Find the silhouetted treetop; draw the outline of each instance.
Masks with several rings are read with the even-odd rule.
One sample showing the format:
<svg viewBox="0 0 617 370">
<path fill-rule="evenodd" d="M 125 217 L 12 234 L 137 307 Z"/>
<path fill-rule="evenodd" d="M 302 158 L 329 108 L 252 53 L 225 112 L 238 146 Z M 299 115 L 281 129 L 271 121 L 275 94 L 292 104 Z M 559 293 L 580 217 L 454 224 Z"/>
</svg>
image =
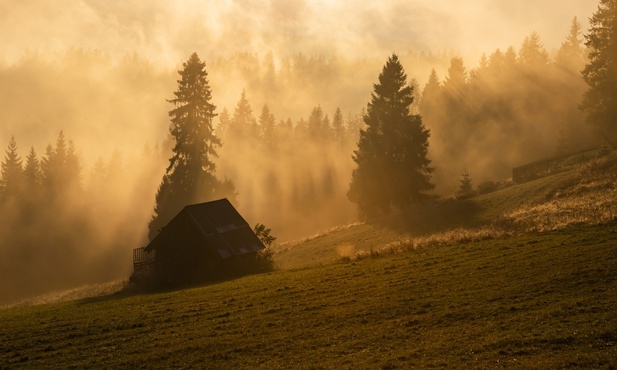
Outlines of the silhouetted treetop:
<svg viewBox="0 0 617 370">
<path fill-rule="evenodd" d="M 599 8 L 590 20 L 590 28 L 586 36 L 586 45 L 589 51 L 589 61 L 582 72 L 583 76 L 589 87 L 584 96 L 580 106 L 587 115 L 587 119 L 611 145 L 617 146 L 617 0 L 600 0 Z"/>
<path fill-rule="evenodd" d="M 149 235 L 151 239 L 157 234 L 159 229 L 169 222 L 183 207 L 189 204 L 202 202 L 226 196 L 233 197 L 233 185 L 229 182 L 220 182 L 214 174 L 215 164 L 212 158 L 217 156 L 217 148 L 221 146 L 221 142 L 214 132 L 213 125 L 213 119 L 216 115 L 214 111 L 216 107 L 210 102 L 212 97 L 204 62 L 200 60 L 196 53 L 192 53 L 187 62 L 183 63 L 183 69 L 179 71 L 178 89 L 174 92 L 175 98 L 168 101 L 175 107 L 169 112 L 170 120 L 170 133 L 174 140 L 173 153 L 165 174 L 156 195 L 155 215 L 149 225 Z"/>
<path fill-rule="evenodd" d="M 413 88 L 407 84 L 407 77 L 397 55 L 393 54 L 388 60 L 379 76 L 379 83 L 374 85 L 374 90 L 364 118 L 367 128 L 361 130 L 358 149 L 354 151 L 353 158 L 357 165 L 352 174 L 352 178 L 347 197 L 358 206 L 361 217 L 375 217 L 389 213 L 392 208 L 402 209 L 426 197 L 425 192 L 434 188 L 430 181 L 430 175 L 433 170 L 427 157 L 429 131 L 423 127 L 421 116 L 410 114 L 410 107 L 413 101 Z"/>
</svg>

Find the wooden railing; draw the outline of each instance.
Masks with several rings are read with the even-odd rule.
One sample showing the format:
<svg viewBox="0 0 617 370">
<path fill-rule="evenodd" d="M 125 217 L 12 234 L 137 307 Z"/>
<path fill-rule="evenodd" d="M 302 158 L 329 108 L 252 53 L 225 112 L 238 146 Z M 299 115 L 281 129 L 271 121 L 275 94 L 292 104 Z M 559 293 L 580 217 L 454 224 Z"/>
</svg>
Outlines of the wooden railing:
<svg viewBox="0 0 617 370">
<path fill-rule="evenodd" d="M 155 251 L 148 252 L 143 248 L 138 248 L 133 250 L 133 259 L 134 269 L 136 270 L 143 267 L 148 266 L 153 264 L 155 260 Z"/>
<path fill-rule="evenodd" d="M 554 173 L 561 171 L 575 164 L 581 163 L 597 157 L 602 152 L 603 148 L 595 148 L 563 156 L 545 159 L 514 168 L 512 171 L 512 180 L 517 183 L 525 182 Z"/>
</svg>

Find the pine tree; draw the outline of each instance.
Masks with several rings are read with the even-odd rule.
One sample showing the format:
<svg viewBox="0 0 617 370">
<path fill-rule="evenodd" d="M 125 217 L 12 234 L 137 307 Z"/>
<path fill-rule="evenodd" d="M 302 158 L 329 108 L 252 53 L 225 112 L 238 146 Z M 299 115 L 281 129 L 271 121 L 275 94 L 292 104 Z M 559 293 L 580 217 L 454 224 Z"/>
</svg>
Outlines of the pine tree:
<svg viewBox="0 0 617 370">
<path fill-rule="evenodd" d="M 364 125 L 363 118 L 365 114 L 364 108 L 362 108 L 362 112 L 358 114 L 349 113 L 346 120 L 345 125 L 345 129 L 346 135 L 345 142 L 350 143 L 357 144 L 359 139 L 360 132 Z"/>
<path fill-rule="evenodd" d="M 307 124 L 308 134 L 310 138 L 317 141 L 322 140 L 326 136 L 324 127 L 323 125 L 324 121 L 323 110 L 319 105 L 313 108 L 308 120 Z"/>
<path fill-rule="evenodd" d="M 323 116 L 322 123 L 322 135 L 324 139 L 328 140 L 332 139 L 332 132 L 333 132 L 330 119 L 327 113 Z"/>
<path fill-rule="evenodd" d="M 30 151 L 26 159 L 25 168 L 24 166 L 25 185 L 26 191 L 31 195 L 39 190 L 41 183 L 41 174 L 40 163 L 37 157 L 33 146 Z"/>
<path fill-rule="evenodd" d="M 427 82 L 423 90 L 421 100 L 419 105 L 420 113 L 429 121 L 437 120 L 440 112 L 442 111 L 441 96 L 441 84 L 434 68 L 433 67 L 430 74 Z"/>
<path fill-rule="evenodd" d="M 43 188 L 49 201 L 64 202 L 70 198 L 74 198 L 76 192 L 82 191 L 81 182 L 81 165 L 74 144 L 71 140 L 67 141 L 63 132 L 64 131 L 60 131 L 54 148 L 50 145 L 47 146 L 45 155 L 41 160 L 42 180 Z"/>
<path fill-rule="evenodd" d="M 517 54 L 514 48 L 515 47 L 510 46 L 506 51 L 503 56 L 504 56 L 503 61 L 503 66 L 504 70 L 506 73 L 510 73 L 514 72 L 517 66 L 518 60 Z"/>
<path fill-rule="evenodd" d="M 108 173 L 108 167 L 105 162 L 103 158 L 99 156 L 93 165 L 87 185 L 87 190 L 90 197 L 98 203 L 104 204 L 108 203 L 108 192 L 109 186 L 108 182 L 109 178 Z"/>
<path fill-rule="evenodd" d="M 459 188 L 456 194 L 456 198 L 459 199 L 464 199 L 472 196 L 474 192 L 473 193 L 473 189 L 472 180 L 470 175 L 467 171 L 467 169 L 465 166 L 465 170 L 459 182 Z"/>
<path fill-rule="evenodd" d="M 529 70 L 537 70 L 535 69 L 548 66 L 549 59 L 548 54 L 543 45 L 537 32 L 533 32 L 525 38 L 519 52 L 519 59 L 522 66 Z"/>
<path fill-rule="evenodd" d="M 499 77 L 504 73 L 505 56 L 503 52 L 498 48 L 489 56 L 488 63 L 488 67 L 487 65 L 488 71 L 489 76 L 493 78 Z"/>
<path fill-rule="evenodd" d="M 599 8 L 590 20 L 590 31 L 585 35 L 586 43 L 589 53 L 589 61 L 582 72 L 583 76 L 589 87 L 583 97 L 580 107 L 586 114 L 586 119 L 589 124 L 593 125 L 610 145 L 617 148 L 617 0 L 600 0 Z"/>
<path fill-rule="evenodd" d="M 51 192 L 52 187 L 55 183 L 55 174 L 57 166 L 56 163 L 54 149 L 52 145 L 48 144 L 46 147 L 45 153 L 40 162 L 41 168 L 41 180 L 43 189 L 47 192 Z"/>
<path fill-rule="evenodd" d="M 74 197 L 75 195 L 83 190 L 82 185 L 82 176 L 81 172 L 82 170 L 80 160 L 78 155 L 73 141 L 69 140 L 68 146 L 65 159 L 64 181 L 65 185 L 64 186 L 68 196 Z"/>
<path fill-rule="evenodd" d="M 572 21 L 569 34 L 565 42 L 563 42 L 556 56 L 556 64 L 566 70 L 573 73 L 579 73 L 584 66 L 585 62 L 585 54 L 583 46 L 583 40 L 581 37 L 581 25 L 576 16 Z"/>
<path fill-rule="evenodd" d="M 253 112 L 244 89 L 238 102 L 231 120 L 230 129 L 230 135 L 235 139 L 248 137 L 253 138 L 257 138 L 258 132 L 257 122 L 253 114 Z"/>
<path fill-rule="evenodd" d="M 271 149 L 275 148 L 277 142 L 275 126 L 276 126 L 276 121 L 275 117 L 271 112 L 267 104 L 264 104 L 259 119 L 259 125 L 261 132 L 261 137 L 267 148 Z"/>
<path fill-rule="evenodd" d="M 175 142 L 172 156 L 156 195 L 155 214 L 149 225 L 149 234 L 150 240 L 186 205 L 215 199 L 224 196 L 233 197 L 233 185 L 228 181 L 222 182 L 216 178 L 213 158 L 217 156 L 217 148 L 221 146 L 221 142 L 214 133 L 213 122 L 216 107 L 211 103 L 211 91 L 207 78 L 205 63 L 200 60 L 197 54 L 193 53 L 187 62 L 183 63 L 183 69 L 179 72 L 178 89 L 174 92 L 175 98 L 168 101 L 175 107 L 169 113 L 171 123 L 170 132 Z"/>
<path fill-rule="evenodd" d="M 452 59 L 448 71 L 448 75 L 447 75 L 443 85 L 444 92 L 449 101 L 455 103 L 460 101 L 464 95 L 464 92 L 466 88 L 467 78 L 467 73 L 463 63 L 463 58 L 457 57 Z"/>
<path fill-rule="evenodd" d="M 62 189 L 64 176 L 67 151 L 67 143 L 63 131 L 60 131 L 57 139 L 55 149 L 50 143 L 46 148 L 46 153 L 41 162 L 44 189 L 48 194 L 48 199 L 56 198 Z"/>
<path fill-rule="evenodd" d="M 4 198 L 16 196 L 20 190 L 23 183 L 23 175 L 22 160 L 18 154 L 18 146 L 13 135 L 5 152 L 6 154 L 4 160 L 1 164 L 1 168 L 0 191 Z"/>
<path fill-rule="evenodd" d="M 469 119 L 470 113 L 470 104 L 467 72 L 461 57 L 454 57 L 451 61 L 448 73 L 443 84 L 443 115 L 439 131 L 436 130 L 437 138 L 443 143 L 449 143 L 443 147 L 447 153 L 452 154 L 460 148 L 465 147 L 470 136 L 469 132 L 475 128 L 472 124 L 473 120 Z"/>
<path fill-rule="evenodd" d="M 342 113 L 339 107 L 338 109 L 338 106 L 333 117 L 332 124 L 332 126 L 334 133 L 335 138 L 337 143 L 342 143 L 344 139 L 345 134 L 344 130 L 345 130 Z"/>
<path fill-rule="evenodd" d="M 227 109 L 228 108 L 223 108 L 223 109 L 219 115 L 219 124 L 216 128 L 216 135 L 221 138 L 224 138 L 228 133 L 231 126 L 231 117 Z"/>
<path fill-rule="evenodd" d="M 388 60 L 379 76 L 379 83 L 374 85 L 374 90 L 364 118 L 367 128 L 360 131 L 360 139 L 357 150 L 354 151 L 353 159 L 358 166 L 353 171 L 348 196 L 350 200 L 358 205 L 360 217 L 367 218 L 388 214 L 392 208 L 402 209 L 427 197 L 425 193 L 434 187 L 430 182 L 430 176 L 433 170 L 427 157 L 429 132 L 423 125 L 421 116 L 410 114 L 410 107 L 413 101 L 413 88 L 407 84 L 407 77 L 395 53 Z"/>
</svg>

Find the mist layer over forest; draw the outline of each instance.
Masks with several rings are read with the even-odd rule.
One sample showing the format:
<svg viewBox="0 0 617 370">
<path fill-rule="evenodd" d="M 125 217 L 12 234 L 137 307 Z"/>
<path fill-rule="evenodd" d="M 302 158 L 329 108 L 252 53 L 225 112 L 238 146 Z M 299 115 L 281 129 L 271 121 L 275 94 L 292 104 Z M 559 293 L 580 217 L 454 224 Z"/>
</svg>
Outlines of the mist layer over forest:
<svg viewBox="0 0 617 370">
<path fill-rule="evenodd" d="M 237 192 L 238 208 L 250 224 L 265 223 L 281 241 L 297 238 L 356 220 L 356 209 L 345 197 L 354 164 L 351 158 L 371 89 L 386 57 L 395 47 L 414 88 L 414 110 L 423 116 L 426 127 L 431 130 L 429 157 L 434 162 L 436 193 L 447 198 L 456 191 L 462 172 L 469 171 L 476 185 L 509 177 L 513 166 L 543 157 L 596 145 L 596 140 L 576 107 L 586 86 L 579 73 L 586 60 L 581 33 L 570 21 L 574 15 L 590 15 L 572 7 L 563 17 L 532 25 L 558 25 L 560 37 L 551 34 L 551 45 L 531 28 L 518 32 L 519 39 L 511 40 L 513 32 L 496 32 L 488 36 L 476 30 L 463 33 L 452 12 L 439 6 L 425 6 L 414 12 L 395 1 L 384 6 L 370 5 L 340 21 L 353 29 L 338 34 L 343 41 L 332 42 L 324 31 L 333 26 L 308 21 L 311 15 L 326 22 L 312 3 L 294 6 L 272 0 L 266 19 L 251 15 L 251 10 L 226 4 L 214 6 L 214 13 L 226 16 L 206 22 L 194 15 L 204 15 L 202 7 L 154 5 L 145 9 L 84 1 L 65 5 L 83 19 L 40 36 L 43 26 L 63 19 L 55 2 L 24 3 L 5 12 L 0 27 L 5 30 L 31 9 L 52 14 L 37 26 L 27 21 L 23 33 L 25 49 L 15 41 L 6 43 L 0 57 L 0 143 L 9 157 L 11 135 L 23 167 L 30 161 L 41 165 L 36 188 L 23 187 L 11 202 L 3 202 L 0 240 L 0 303 L 47 291 L 127 276 L 131 268 L 131 250 L 146 243 L 147 224 L 153 212 L 154 194 L 170 158 L 169 112 L 180 62 L 195 50 L 205 59 L 216 110 L 216 133 L 224 143 L 216 160 L 218 176 L 233 181 Z M 470 18 L 511 14 L 502 21 L 512 25 L 524 10 L 515 5 L 493 5 L 479 13 L 470 13 Z M 418 28 L 403 25 L 413 21 L 428 28 L 432 21 L 447 24 L 455 38 L 437 34 L 421 38 Z M 375 24 L 366 15 L 378 9 L 383 20 L 405 13 L 389 26 Z M 88 26 L 101 43 L 93 45 L 75 31 Z M 161 20 L 161 16 L 190 20 L 182 28 Z M 322 4 L 326 10 L 343 11 L 344 5 Z M 181 39 L 185 35 L 208 35 L 199 41 Z M 254 25 L 255 34 L 245 38 L 246 24 Z M 111 36 L 94 25 L 102 25 L 115 31 Z M 286 32 L 268 27 L 267 18 Z M 365 30 L 373 30 L 366 39 L 359 36 Z M 393 25 L 399 25 L 404 34 L 397 33 Z"/>
</svg>

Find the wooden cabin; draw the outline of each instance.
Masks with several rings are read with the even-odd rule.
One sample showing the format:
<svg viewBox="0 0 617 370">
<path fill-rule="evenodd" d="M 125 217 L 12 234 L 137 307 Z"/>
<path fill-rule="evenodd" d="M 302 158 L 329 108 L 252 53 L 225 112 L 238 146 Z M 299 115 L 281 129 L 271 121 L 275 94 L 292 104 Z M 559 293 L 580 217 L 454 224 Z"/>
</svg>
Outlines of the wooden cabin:
<svg viewBox="0 0 617 370">
<path fill-rule="evenodd" d="M 222 199 L 204 203 L 186 206 L 170 221 L 148 245 L 133 251 L 134 270 L 131 280 L 135 282 L 148 281 L 164 286 L 174 286 L 201 282 L 225 277 L 243 272 L 254 262 L 258 251 L 266 248 L 244 219 L 227 199 Z"/>
</svg>

